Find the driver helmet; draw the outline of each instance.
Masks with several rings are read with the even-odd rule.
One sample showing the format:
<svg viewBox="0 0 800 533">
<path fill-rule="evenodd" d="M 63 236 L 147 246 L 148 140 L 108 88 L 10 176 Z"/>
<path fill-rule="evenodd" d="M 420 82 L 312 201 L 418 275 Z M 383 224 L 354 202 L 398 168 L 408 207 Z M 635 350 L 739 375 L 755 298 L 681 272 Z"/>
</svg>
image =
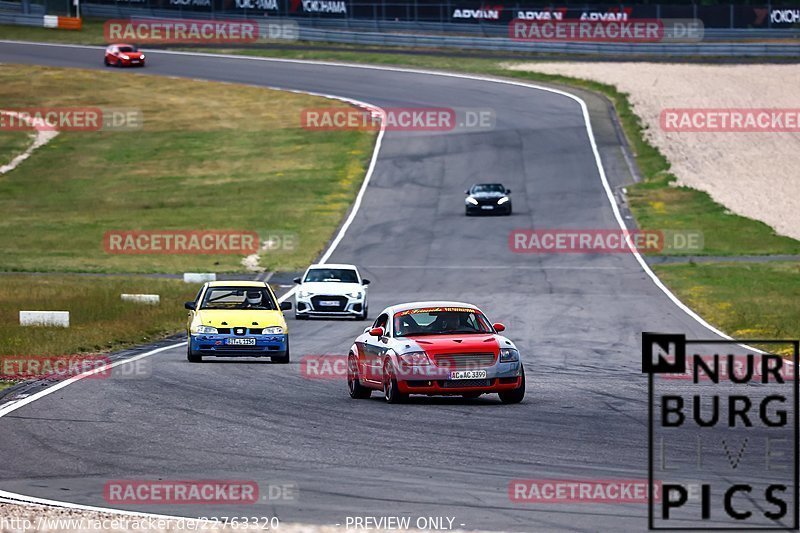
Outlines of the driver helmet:
<svg viewBox="0 0 800 533">
<path fill-rule="evenodd" d="M 249 305 L 256 306 L 260 305 L 262 301 L 262 295 L 261 291 L 253 290 L 248 290 L 246 293 L 246 300 Z"/>
</svg>

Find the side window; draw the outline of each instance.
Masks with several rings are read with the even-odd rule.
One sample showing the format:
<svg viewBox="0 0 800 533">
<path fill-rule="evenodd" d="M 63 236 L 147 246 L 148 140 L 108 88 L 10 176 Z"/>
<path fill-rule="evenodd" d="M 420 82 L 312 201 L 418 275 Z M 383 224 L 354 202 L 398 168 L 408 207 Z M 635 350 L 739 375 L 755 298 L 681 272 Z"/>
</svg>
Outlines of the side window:
<svg viewBox="0 0 800 533">
<path fill-rule="evenodd" d="M 388 316 L 388 314 L 383 314 L 378 317 L 373 325 L 373 328 L 379 327 L 383 327 L 385 331 L 387 330 Z"/>
<path fill-rule="evenodd" d="M 194 300 L 196 305 L 199 305 L 201 296 L 205 287 L 206 286 L 202 286 L 199 290 Z"/>
</svg>

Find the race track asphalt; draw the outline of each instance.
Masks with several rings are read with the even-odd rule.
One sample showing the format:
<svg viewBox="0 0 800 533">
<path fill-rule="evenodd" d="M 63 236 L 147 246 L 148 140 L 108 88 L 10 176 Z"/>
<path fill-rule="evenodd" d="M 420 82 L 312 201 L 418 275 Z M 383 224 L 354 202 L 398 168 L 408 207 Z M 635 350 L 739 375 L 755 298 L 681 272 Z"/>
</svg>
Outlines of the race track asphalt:
<svg viewBox="0 0 800 533">
<path fill-rule="evenodd" d="M 497 118 L 493 128 L 434 132 L 387 132 L 372 179 L 356 217 L 330 261 L 356 263 L 371 282 L 369 293 L 372 319 L 384 306 L 404 301 L 446 299 L 477 303 L 519 345 L 527 372 L 528 394 L 522 405 L 505 406 L 492 395 L 475 400 L 414 398 L 408 405 L 386 405 L 377 393 L 369 401 L 350 400 L 343 380 L 309 380 L 302 375 L 299 360 L 307 354 L 344 354 L 367 322 L 319 320 L 297 322 L 288 314 L 293 360 L 290 365 L 228 360 L 189 365 L 182 346 L 142 360 L 148 375 L 140 379 L 85 379 L 0 418 L 0 489 L 38 497 L 106 507 L 103 485 L 115 479 L 247 479 L 261 485 L 295 483 L 300 492 L 293 500 L 266 500 L 254 505 L 126 505 L 114 507 L 185 516 L 277 516 L 283 521 L 339 525 L 356 516 L 453 517 L 456 528 L 515 531 L 644 531 L 647 509 L 645 504 L 522 504 L 511 501 L 507 490 L 512 479 L 647 479 L 647 380 L 641 372 L 641 331 L 680 332 L 699 339 L 714 336 L 673 303 L 654 283 L 630 254 L 519 254 L 509 251 L 508 234 L 516 228 L 618 228 L 599 175 L 579 104 L 568 97 L 534 88 L 428 74 L 343 66 L 150 52 L 144 71 L 114 71 L 114 75 L 165 75 L 235 82 L 337 95 L 389 107 L 449 107 L 491 110 Z M 0 43 L 0 62 L 103 69 L 100 49 Z M 513 191 L 513 217 L 464 217 L 463 189 L 479 181 L 501 181 Z M 621 184 L 628 178 L 609 165 L 609 180 Z"/>
</svg>

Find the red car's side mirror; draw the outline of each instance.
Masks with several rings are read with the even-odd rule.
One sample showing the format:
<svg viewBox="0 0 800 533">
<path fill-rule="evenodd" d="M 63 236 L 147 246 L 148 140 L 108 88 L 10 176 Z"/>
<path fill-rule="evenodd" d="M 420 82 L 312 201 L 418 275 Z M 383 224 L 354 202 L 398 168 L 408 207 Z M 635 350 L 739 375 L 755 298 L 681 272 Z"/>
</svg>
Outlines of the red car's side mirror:
<svg viewBox="0 0 800 533">
<path fill-rule="evenodd" d="M 372 328 L 368 331 L 371 336 L 380 337 L 384 336 L 384 328 L 382 327 L 374 327 L 376 328 Z"/>
<path fill-rule="evenodd" d="M 493 327 L 498 333 L 500 332 L 503 332 L 506 328 L 504 324 L 500 323 L 495 323 L 494 322 Z"/>
</svg>

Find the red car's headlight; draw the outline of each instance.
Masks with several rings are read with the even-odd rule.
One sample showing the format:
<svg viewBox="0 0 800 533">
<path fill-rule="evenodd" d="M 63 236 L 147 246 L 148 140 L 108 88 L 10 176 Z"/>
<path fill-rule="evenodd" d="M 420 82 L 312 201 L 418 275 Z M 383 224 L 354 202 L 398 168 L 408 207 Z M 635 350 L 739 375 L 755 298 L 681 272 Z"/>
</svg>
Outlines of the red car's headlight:
<svg viewBox="0 0 800 533">
<path fill-rule="evenodd" d="M 399 354 L 398 358 L 400 362 L 406 365 L 413 366 L 419 366 L 430 365 L 430 361 L 427 354 L 423 350 L 418 352 L 410 352 L 403 354 Z"/>
</svg>

